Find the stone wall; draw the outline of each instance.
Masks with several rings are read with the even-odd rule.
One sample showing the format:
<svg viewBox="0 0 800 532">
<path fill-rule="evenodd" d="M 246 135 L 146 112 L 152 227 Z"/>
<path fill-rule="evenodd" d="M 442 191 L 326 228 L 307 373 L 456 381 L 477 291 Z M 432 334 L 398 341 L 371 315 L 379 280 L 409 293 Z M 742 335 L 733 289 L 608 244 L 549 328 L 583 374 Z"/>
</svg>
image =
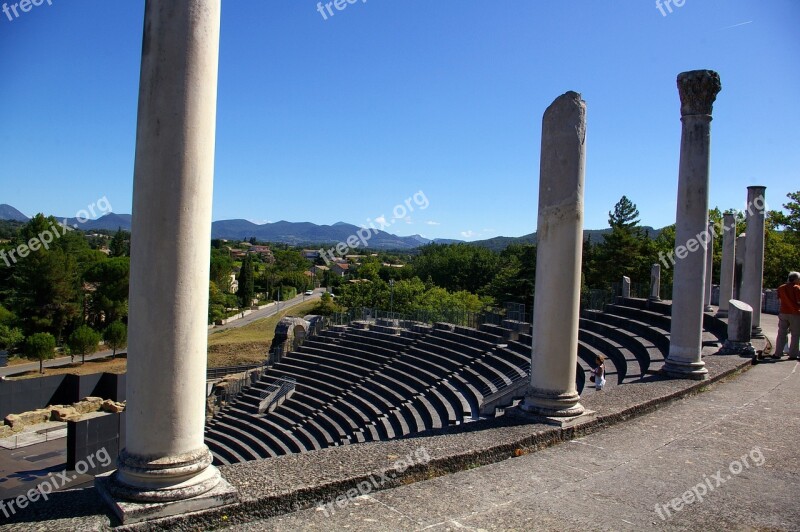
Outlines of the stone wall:
<svg viewBox="0 0 800 532">
<path fill-rule="evenodd" d="M 125 408 L 125 404 L 108 399 L 90 396 L 70 405 L 53 405 L 48 407 L 15 414 L 10 414 L 5 417 L 4 424 L 0 426 L 0 438 L 8 437 L 16 433 L 23 431 L 26 426 L 44 423 L 48 421 L 58 421 L 63 422 L 80 420 L 84 415 L 96 412 L 121 413 Z"/>
</svg>

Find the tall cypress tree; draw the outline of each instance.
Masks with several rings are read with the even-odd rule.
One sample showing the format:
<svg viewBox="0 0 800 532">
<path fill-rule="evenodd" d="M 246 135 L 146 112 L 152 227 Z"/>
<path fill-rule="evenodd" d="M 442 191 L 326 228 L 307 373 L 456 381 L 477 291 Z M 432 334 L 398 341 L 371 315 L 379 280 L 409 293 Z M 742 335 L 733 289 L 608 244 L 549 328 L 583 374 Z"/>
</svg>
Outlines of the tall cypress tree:
<svg viewBox="0 0 800 532">
<path fill-rule="evenodd" d="M 243 260 L 239 280 L 239 287 L 238 294 L 241 306 L 244 307 L 249 307 L 252 303 L 255 294 L 254 287 L 254 272 L 252 260 L 250 254 L 247 254 Z"/>
</svg>

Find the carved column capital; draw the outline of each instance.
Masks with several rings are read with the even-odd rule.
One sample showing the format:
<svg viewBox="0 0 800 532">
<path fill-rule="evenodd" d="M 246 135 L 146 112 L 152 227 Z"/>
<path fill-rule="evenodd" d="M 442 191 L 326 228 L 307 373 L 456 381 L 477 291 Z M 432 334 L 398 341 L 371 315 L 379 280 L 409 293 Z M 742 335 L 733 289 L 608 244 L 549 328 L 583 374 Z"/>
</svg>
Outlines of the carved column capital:
<svg viewBox="0 0 800 532">
<path fill-rule="evenodd" d="M 678 75 L 677 82 L 681 103 L 681 116 L 694 115 L 712 115 L 713 105 L 717 95 L 721 90 L 721 83 L 719 75 L 715 71 L 709 70 L 697 70 L 682 73 Z"/>
</svg>

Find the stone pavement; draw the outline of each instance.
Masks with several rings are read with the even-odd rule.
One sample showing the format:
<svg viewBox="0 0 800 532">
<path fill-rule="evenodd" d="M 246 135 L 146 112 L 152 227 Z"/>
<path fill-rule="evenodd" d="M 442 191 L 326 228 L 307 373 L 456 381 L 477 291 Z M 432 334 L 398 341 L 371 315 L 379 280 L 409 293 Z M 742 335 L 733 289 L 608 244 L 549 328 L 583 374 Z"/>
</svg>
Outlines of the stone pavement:
<svg viewBox="0 0 800 532">
<path fill-rule="evenodd" d="M 764 362 L 730 381 L 714 385 L 710 390 L 678 401 L 648 415 L 536 453 L 394 489 L 367 494 L 340 507 L 317 508 L 242 525 L 235 530 L 449 530 L 462 528 L 476 530 L 632 530 L 651 529 L 684 530 L 800 530 L 800 403 L 800 366 L 785 358 L 779 362 Z M 687 495 L 688 504 L 676 500 L 694 487 L 703 500 Z"/>
</svg>

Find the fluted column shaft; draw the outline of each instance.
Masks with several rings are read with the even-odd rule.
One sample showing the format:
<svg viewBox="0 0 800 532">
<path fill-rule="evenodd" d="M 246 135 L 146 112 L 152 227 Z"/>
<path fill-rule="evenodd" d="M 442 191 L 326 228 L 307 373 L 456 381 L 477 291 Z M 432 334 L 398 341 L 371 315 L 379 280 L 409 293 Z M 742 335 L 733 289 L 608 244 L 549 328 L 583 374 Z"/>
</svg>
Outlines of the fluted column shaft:
<svg viewBox="0 0 800 532">
<path fill-rule="evenodd" d="M 710 153 L 710 126 L 713 103 L 721 88 L 719 77 L 714 71 L 702 70 L 682 73 L 678 77 L 678 88 L 681 101 L 682 129 L 676 217 L 676 260 L 674 272 L 670 346 L 669 354 L 664 366 L 664 372 L 669 375 L 684 378 L 707 379 L 707 370 L 702 359 L 702 332 L 706 255 L 702 240 L 707 233 Z"/>
</svg>

